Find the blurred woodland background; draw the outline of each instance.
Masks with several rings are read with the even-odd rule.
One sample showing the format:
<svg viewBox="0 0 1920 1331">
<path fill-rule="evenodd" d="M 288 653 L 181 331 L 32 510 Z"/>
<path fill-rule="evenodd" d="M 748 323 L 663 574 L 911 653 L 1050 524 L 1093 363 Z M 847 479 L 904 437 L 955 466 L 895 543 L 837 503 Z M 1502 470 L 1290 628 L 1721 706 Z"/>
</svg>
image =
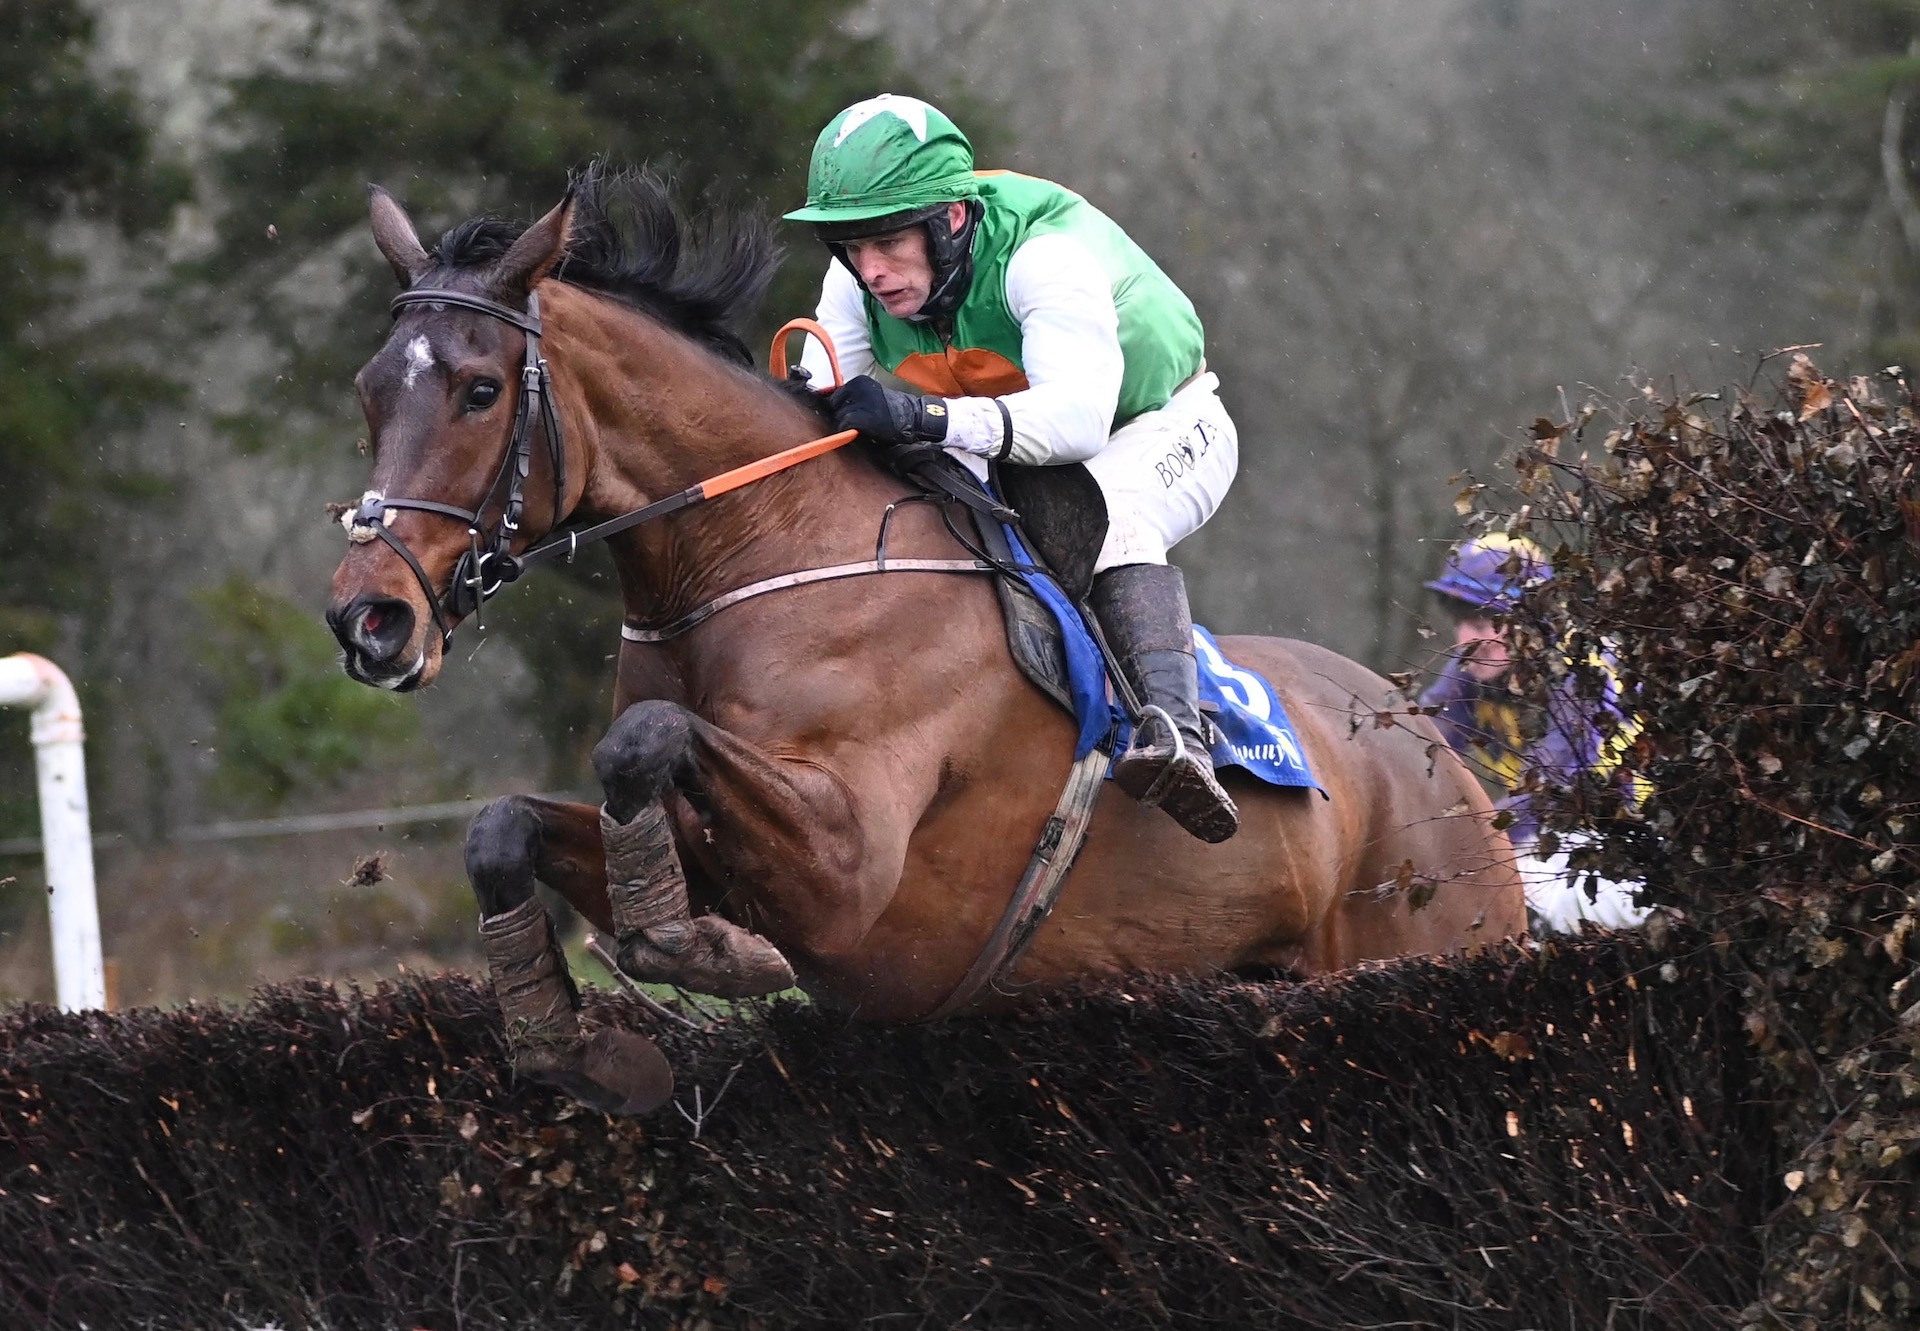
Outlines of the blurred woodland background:
<svg viewBox="0 0 1920 1331">
<path fill-rule="evenodd" d="M 596 153 L 672 167 L 691 192 L 773 212 L 799 200 L 812 136 L 838 107 L 883 88 L 928 96 L 968 127 L 982 161 L 1061 179 L 1118 218 L 1195 298 L 1242 442 L 1242 477 L 1221 516 L 1179 552 L 1202 619 L 1217 629 L 1309 637 L 1388 670 L 1431 666 L 1419 586 L 1456 532 L 1453 473 L 1490 470 L 1523 423 L 1597 389 L 1746 379 L 1767 350 L 1813 342 L 1828 373 L 1910 362 L 1920 345 L 1920 6 L 1906 0 L 1529 0 L 1062 0 L 1042 6 L 991 0 L 666 0 L 8 0 L 0 19 L 0 648 L 45 652 L 76 678 L 86 707 L 104 933 L 126 1003 L 241 993 L 257 978 L 439 966 L 470 954 L 474 908 L 459 867 L 459 821 L 244 840 L 197 840 L 218 821 L 487 798 L 511 789 L 588 790 L 587 753 L 606 722 L 617 609 L 596 559 L 506 595 L 428 693 L 399 700 L 349 682 L 319 615 L 341 537 L 323 507 L 364 487 L 351 373 L 384 336 L 391 276 L 365 229 L 365 183 L 386 183 L 432 232 L 481 210 L 531 216 L 557 201 L 569 167 Z M 51 997 L 38 860 L 16 844 L 37 831 L 25 717 L 0 711 L 0 999 Z M 798 232 L 763 328 L 810 308 L 826 256 Z"/>
</svg>

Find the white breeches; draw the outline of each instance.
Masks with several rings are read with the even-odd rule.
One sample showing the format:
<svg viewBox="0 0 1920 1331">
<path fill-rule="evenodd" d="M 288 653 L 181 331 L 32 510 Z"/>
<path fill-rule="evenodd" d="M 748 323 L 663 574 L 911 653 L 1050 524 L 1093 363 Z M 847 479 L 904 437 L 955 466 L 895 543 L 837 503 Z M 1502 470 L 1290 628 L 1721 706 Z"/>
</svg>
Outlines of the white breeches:
<svg viewBox="0 0 1920 1331">
<path fill-rule="evenodd" d="M 1516 845 L 1517 861 L 1529 910 L 1548 928 L 1557 933 L 1577 933 L 1583 920 L 1607 929 L 1630 928 L 1644 922 L 1651 910 L 1635 903 L 1635 886 L 1598 878 L 1595 874 L 1570 870 L 1570 850 L 1564 849 L 1548 857 L 1536 857 L 1534 845 Z"/>
<path fill-rule="evenodd" d="M 1100 451 L 1084 462 L 1106 499 L 1109 527 L 1095 566 L 1095 572 L 1130 564 L 1166 564 L 1169 549 L 1203 525 L 1219 507 L 1238 470 L 1238 431 L 1218 396 L 1218 376 L 1204 371 L 1159 409 L 1141 414 L 1114 432 Z M 955 456 L 978 475 L 986 473 L 983 459 L 955 452 Z"/>
<path fill-rule="evenodd" d="M 1109 529 L 1095 565 L 1096 572 L 1128 564 L 1166 564 L 1170 549 L 1205 523 L 1219 507 L 1238 471 L 1238 431 L 1218 395 L 1218 376 L 1205 371 L 1159 409 L 1138 416 L 1113 433 L 1105 447 L 1085 463 L 1106 497 Z"/>
</svg>

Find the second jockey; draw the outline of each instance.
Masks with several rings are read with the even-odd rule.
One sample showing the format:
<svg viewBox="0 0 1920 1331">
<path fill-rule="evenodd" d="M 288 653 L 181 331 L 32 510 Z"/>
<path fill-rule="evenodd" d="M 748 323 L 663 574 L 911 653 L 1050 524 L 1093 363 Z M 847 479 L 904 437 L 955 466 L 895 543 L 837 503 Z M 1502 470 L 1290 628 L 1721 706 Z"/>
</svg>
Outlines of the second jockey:
<svg viewBox="0 0 1920 1331">
<path fill-rule="evenodd" d="M 833 117 L 813 145 L 806 206 L 785 215 L 811 225 L 832 254 L 815 317 L 834 340 L 847 381 L 829 396 L 836 423 L 907 459 L 943 448 L 984 478 L 989 460 L 1021 467 L 1084 463 L 1105 500 L 1108 524 L 1094 567 L 1091 606 L 1139 698 L 1165 715 L 1177 736 L 1148 711 L 1113 774 L 1129 795 L 1160 807 L 1203 842 L 1223 842 L 1239 828 L 1237 810 L 1215 775 L 1200 711 L 1189 607 L 1181 572 L 1167 563 L 1169 549 L 1213 516 L 1237 472 L 1237 433 L 1205 365 L 1203 328 L 1189 299 L 1120 227 L 1079 195 L 1055 183 L 1010 172 L 976 171 L 970 141 L 939 109 L 911 97 L 882 93 Z M 826 350 L 810 339 L 802 365 L 818 383 L 831 374 Z M 913 391 L 888 387 L 868 373 L 878 366 Z"/>
<path fill-rule="evenodd" d="M 1529 741 L 1520 698 L 1508 685 L 1512 668 L 1507 621 L 1520 607 L 1524 593 L 1552 578 L 1552 566 L 1539 546 L 1527 538 L 1490 534 L 1463 542 L 1451 549 L 1439 577 L 1425 584 L 1454 626 L 1454 641 L 1444 669 L 1419 696 L 1447 740 L 1483 776 L 1506 791 L 1498 806 L 1508 813 L 1529 913 L 1535 931 L 1575 932 L 1584 920 L 1613 929 L 1639 924 L 1650 912 L 1637 904 L 1635 887 L 1572 869 L 1570 850 L 1543 841 L 1540 821 L 1524 788 L 1529 775 L 1563 786 L 1585 776 L 1622 781 L 1636 794 L 1639 781 L 1621 770 L 1621 762 L 1640 726 L 1626 711 L 1618 679 L 1604 657 L 1593 661 L 1606 685 L 1602 698 L 1584 702 L 1568 684 L 1553 689 L 1544 712 L 1544 733 Z"/>
</svg>

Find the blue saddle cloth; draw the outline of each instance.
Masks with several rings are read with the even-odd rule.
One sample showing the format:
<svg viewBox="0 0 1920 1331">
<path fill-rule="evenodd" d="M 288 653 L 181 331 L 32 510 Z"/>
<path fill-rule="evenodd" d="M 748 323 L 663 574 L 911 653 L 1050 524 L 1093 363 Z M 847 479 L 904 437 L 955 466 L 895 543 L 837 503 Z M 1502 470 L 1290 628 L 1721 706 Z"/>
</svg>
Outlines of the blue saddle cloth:
<svg viewBox="0 0 1920 1331">
<path fill-rule="evenodd" d="M 1211 753 L 1216 768 L 1238 767 L 1268 784 L 1324 790 L 1314 777 L 1284 707 L 1271 685 L 1260 674 L 1231 664 L 1209 631 L 1195 624 L 1193 634 L 1198 670 L 1200 700 L 1210 714 L 1215 733 Z M 1016 531 L 1006 527 L 1006 535 L 1025 585 L 1052 615 L 1061 632 L 1071 700 L 1079 729 L 1075 750 L 1076 762 L 1111 735 L 1113 752 L 1123 752 L 1129 742 L 1132 726 L 1109 687 L 1105 662 L 1078 607 L 1050 577 L 1039 569 Z"/>
</svg>

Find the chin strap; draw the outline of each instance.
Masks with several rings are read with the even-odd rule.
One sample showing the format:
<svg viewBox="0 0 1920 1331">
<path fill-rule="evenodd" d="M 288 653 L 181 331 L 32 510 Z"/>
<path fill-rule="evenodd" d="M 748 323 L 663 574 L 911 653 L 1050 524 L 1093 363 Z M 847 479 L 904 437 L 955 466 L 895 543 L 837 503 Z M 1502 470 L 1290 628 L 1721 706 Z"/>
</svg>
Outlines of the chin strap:
<svg viewBox="0 0 1920 1331">
<path fill-rule="evenodd" d="M 972 285 L 973 269 L 972 243 L 978 224 L 984 213 L 984 204 L 978 199 L 964 201 L 966 216 L 961 225 L 943 237 L 939 233 L 945 218 L 937 217 L 928 221 L 929 253 L 936 278 L 927 300 L 913 318 L 922 322 L 950 318 L 965 299 Z"/>
</svg>

